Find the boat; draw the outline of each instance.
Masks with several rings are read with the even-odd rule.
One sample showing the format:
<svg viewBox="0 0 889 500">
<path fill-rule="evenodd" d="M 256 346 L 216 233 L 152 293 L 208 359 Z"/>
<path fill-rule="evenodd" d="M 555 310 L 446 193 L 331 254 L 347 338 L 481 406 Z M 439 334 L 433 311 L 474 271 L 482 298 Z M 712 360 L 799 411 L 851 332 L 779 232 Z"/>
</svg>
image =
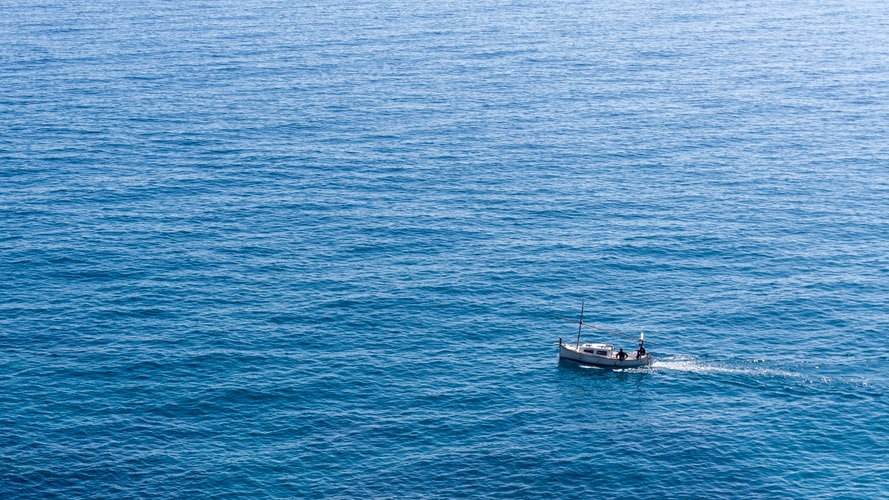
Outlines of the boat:
<svg viewBox="0 0 889 500">
<path fill-rule="evenodd" d="M 616 349 L 612 343 L 581 343 L 581 329 L 586 327 L 627 338 L 633 338 L 626 335 L 600 328 L 583 322 L 583 302 L 578 329 L 577 342 L 573 345 L 564 343 L 560 336 L 559 341 L 559 359 L 567 360 L 586 365 L 609 368 L 638 368 L 650 366 L 652 362 L 651 354 L 646 351 L 644 344 L 644 332 L 640 332 L 637 349 L 629 353 L 620 348 Z"/>
<path fill-rule="evenodd" d="M 560 338 L 559 351 L 559 358 L 587 365 L 611 368 L 638 368 L 650 366 L 652 361 L 651 354 L 644 350 L 642 338 L 638 350 L 631 352 L 625 352 L 622 348 L 616 351 L 612 344 L 604 343 L 585 343 L 573 345 L 564 344 Z"/>
</svg>

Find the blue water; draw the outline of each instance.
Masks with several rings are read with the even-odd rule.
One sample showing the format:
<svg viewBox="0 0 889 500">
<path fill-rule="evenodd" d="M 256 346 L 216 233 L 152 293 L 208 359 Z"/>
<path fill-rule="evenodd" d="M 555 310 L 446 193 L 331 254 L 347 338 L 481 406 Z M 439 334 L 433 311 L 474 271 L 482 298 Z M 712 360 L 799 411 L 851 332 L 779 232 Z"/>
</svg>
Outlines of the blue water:
<svg viewBox="0 0 889 500">
<path fill-rule="evenodd" d="M 6 0 L 0 6 L 0 498 L 459 498 L 876 498 L 889 496 L 889 8 L 883 1 L 474 1 L 410 2 L 406 0 L 57 2 Z M 647 370 L 608 371 L 558 362 L 555 341 L 576 338 L 576 325 L 557 318 L 577 316 L 583 299 L 588 322 L 633 336 L 643 329 L 656 362 Z M 632 348 L 634 342 L 591 330 L 584 338 Z"/>
</svg>

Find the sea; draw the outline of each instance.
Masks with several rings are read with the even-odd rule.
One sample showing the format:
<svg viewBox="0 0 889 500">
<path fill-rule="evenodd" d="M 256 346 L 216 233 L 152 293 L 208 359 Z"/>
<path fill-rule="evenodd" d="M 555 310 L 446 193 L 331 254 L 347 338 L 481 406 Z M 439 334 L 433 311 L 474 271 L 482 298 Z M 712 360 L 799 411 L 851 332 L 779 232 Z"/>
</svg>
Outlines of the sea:
<svg viewBox="0 0 889 500">
<path fill-rule="evenodd" d="M 868 499 L 889 498 L 889 4 L 881 0 L 437 0 L 175 0 L 3 0 L 0 4 L 0 499 L 335 498 L 744 498 Z M 580 339 L 632 350 L 641 331 L 655 362 L 644 369 L 608 370 L 558 360 L 557 342 L 576 343 Z"/>
</svg>

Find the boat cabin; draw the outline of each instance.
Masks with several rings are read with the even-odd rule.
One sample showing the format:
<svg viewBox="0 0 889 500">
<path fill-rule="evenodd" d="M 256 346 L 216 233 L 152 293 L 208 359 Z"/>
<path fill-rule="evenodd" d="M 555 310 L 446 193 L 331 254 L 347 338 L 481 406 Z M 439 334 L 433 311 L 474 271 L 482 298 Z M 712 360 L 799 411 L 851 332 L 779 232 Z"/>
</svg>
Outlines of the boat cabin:
<svg viewBox="0 0 889 500">
<path fill-rule="evenodd" d="M 580 346 L 582 354 L 593 356 L 608 358 L 614 358 L 614 348 L 612 344 L 601 344 L 585 343 Z"/>
</svg>

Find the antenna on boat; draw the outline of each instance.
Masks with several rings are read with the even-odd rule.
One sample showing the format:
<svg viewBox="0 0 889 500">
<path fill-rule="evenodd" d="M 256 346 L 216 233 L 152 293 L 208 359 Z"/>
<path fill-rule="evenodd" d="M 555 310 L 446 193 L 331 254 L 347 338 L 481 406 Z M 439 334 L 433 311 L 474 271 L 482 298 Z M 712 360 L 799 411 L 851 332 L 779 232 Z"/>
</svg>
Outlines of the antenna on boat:
<svg viewBox="0 0 889 500">
<path fill-rule="evenodd" d="M 577 341 L 576 345 L 576 349 L 579 349 L 579 343 L 581 334 L 581 330 L 583 325 L 583 317 L 585 300 L 583 298 L 582 300 L 582 307 L 581 311 L 579 324 L 578 329 Z"/>
</svg>

